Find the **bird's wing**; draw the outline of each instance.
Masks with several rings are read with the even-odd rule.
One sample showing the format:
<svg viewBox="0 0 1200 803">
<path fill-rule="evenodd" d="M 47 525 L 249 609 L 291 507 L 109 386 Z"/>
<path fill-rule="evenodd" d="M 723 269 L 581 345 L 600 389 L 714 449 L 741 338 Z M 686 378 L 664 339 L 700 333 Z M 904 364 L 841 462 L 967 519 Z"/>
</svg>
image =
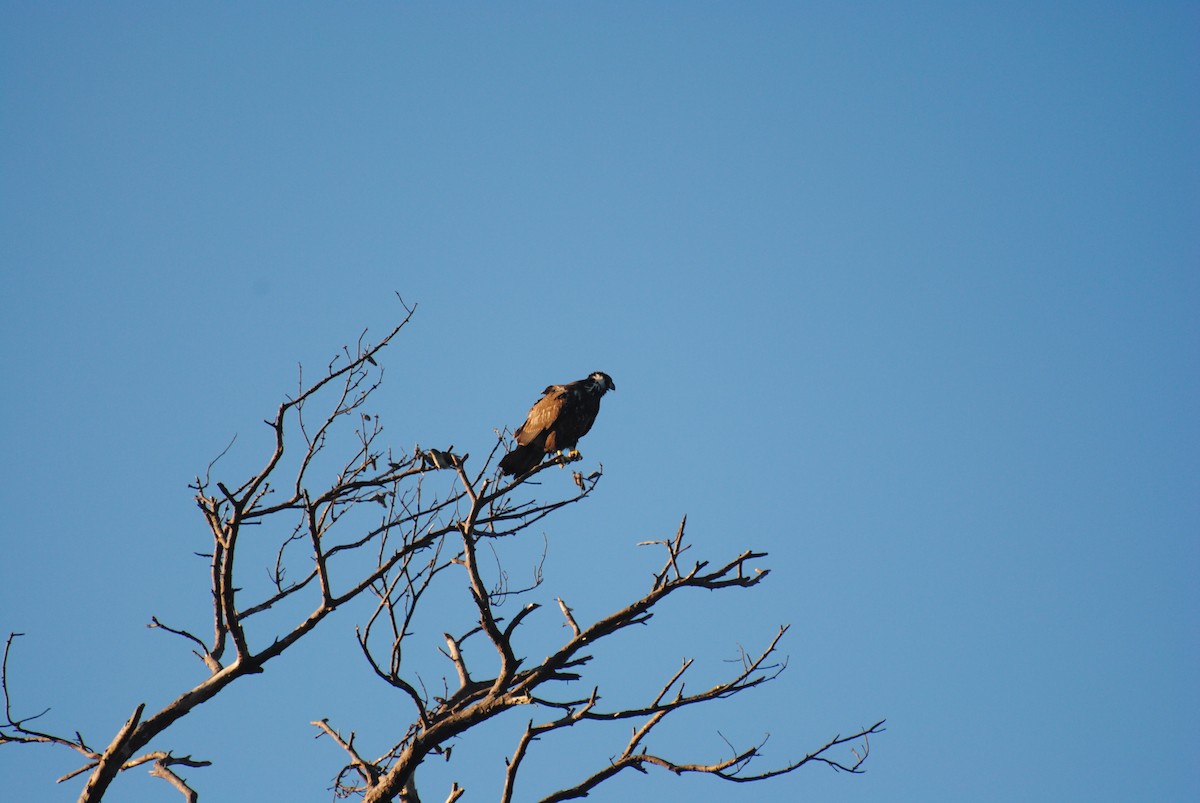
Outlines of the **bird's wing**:
<svg viewBox="0 0 1200 803">
<path fill-rule="evenodd" d="M 540 400 L 533 405 L 524 424 L 517 430 L 516 437 L 518 444 L 525 445 L 533 441 L 540 435 L 551 427 L 559 417 L 563 406 L 565 394 L 564 389 L 560 386 L 551 386 Z"/>
</svg>

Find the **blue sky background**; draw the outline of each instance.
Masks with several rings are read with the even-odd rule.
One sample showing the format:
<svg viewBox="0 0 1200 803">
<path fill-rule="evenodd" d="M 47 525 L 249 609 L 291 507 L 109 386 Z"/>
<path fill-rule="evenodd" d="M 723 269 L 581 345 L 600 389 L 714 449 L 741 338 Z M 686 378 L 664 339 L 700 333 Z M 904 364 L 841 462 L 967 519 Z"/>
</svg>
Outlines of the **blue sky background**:
<svg viewBox="0 0 1200 803">
<path fill-rule="evenodd" d="M 40 725 L 105 745 L 139 701 L 160 707 L 204 675 L 182 642 L 144 626 L 151 616 L 207 632 L 206 531 L 186 484 L 238 433 L 221 477 L 239 481 L 267 443 L 261 422 L 294 385 L 297 362 L 316 369 L 365 327 L 381 334 L 402 315 L 394 291 L 421 307 L 385 359 L 387 382 L 375 400 L 396 449 L 451 444 L 481 457 L 498 427 L 517 425 L 542 386 L 605 369 L 618 383 L 582 452 L 606 472 L 595 498 L 547 523 L 547 581 L 536 600 L 566 596 L 580 618 L 595 619 L 644 586 L 659 560 L 634 543 L 671 534 L 685 512 L 697 554 L 717 560 L 756 547 L 774 573 L 758 590 L 676 599 L 647 630 L 613 644 L 604 675 L 649 690 L 694 655 L 699 686 L 788 621 L 789 670 L 773 685 L 680 718 L 649 743 L 680 760 L 713 760 L 769 731 L 768 760 L 787 761 L 834 734 L 889 719 L 861 778 L 814 768 L 759 786 L 634 773 L 598 790 L 593 800 L 1183 801 L 1200 789 L 1200 416 L 1200 8 L 1191 3 L 311 4 L 3 4 L 0 8 L 0 259 L 3 272 L 0 630 L 26 632 L 10 665 L 20 714 L 53 707 Z M 314 638 L 170 731 L 156 746 L 217 762 L 185 773 L 206 800 L 322 800 L 344 757 L 307 723 L 325 717 L 382 751 L 411 713 L 369 677 L 355 650 L 348 611 Z M 442 800 L 451 779 L 490 801 L 524 718 L 515 713 L 421 780 L 426 798 Z M 0 748 L 0 779 L 12 800 L 73 801 L 83 782 L 52 783 L 79 763 L 61 748 Z M 625 726 L 539 746 L 519 798 L 535 798 L 621 750 Z M 119 779 L 108 799 L 125 803 L 179 799 L 138 769 Z M 549 643 L 563 634 L 550 608 L 529 627 Z M 527 571 L 529 544 L 510 544 L 513 574 Z"/>
</svg>

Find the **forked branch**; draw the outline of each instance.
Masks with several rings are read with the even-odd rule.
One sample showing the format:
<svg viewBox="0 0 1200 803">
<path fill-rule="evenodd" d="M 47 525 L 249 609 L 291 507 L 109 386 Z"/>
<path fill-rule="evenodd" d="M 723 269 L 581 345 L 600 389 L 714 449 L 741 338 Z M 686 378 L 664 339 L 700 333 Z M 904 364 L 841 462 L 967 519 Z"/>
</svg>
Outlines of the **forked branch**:
<svg viewBox="0 0 1200 803">
<path fill-rule="evenodd" d="M 301 370 L 298 387 L 265 422 L 271 434 L 264 459 L 241 481 L 214 480 L 215 459 L 192 486 L 212 544 L 202 555 L 208 568 L 211 630 L 165 624 L 152 615 L 149 626 L 177 637 L 205 664 L 206 676 L 156 712 L 141 703 L 104 748 L 92 748 L 79 733 L 67 738 L 34 727 L 44 713 L 14 714 L 9 659 L 16 633 L 8 635 L 0 668 L 4 705 L 0 744 L 56 744 L 82 755 L 82 765 L 61 780 L 87 774 L 81 803 L 100 801 L 118 773 L 143 765 L 191 802 L 198 794 L 177 769 L 206 767 L 210 763 L 151 746 L 174 724 L 245 675 L 256 674 L 353 600 L 370 600 L 355 635 L 371 673 L 414 705 L 413 718 L 371 749 L 322 718 L 311 724 L 338 747 L 345 764 L 333 779 L 335 796 L 360 796 L 365 803 L 415 803 L 417 770 L 430 755 L 450 760 L 455 741 L 483 723 L 518 708 L 526 724 L 504 767 L 502 802 L 536 798 L 517 788 L 538 742 L 566 729 L 619 720 L 630 724 L 632 733 L 603 767 L 541 799 L 551 801 L 578 799 L 626 769 L 700 773 L 736 783 L 766 780 L 814 763 L 857 774 L 870 751 L 868 737 L 883 731 L 883 722 L 831 740 L 789 764 L 758 769 L 763 743 L 735 749 L 717 760 L 686 761 L 657 746 L 660 722 L 683 711 L 748 692 L 777 678 L 787 665 L 778 648 L 789 627 L 782 625 L 762 650 L 740 652 L 738 664 L 716 683 L 692 684 L 693 659 L 662 675 L 636 703 L 608 708 L 591 661 L 611 635 L 651 622 L 663 600 L 691 589 L 710 591 L 756 587 L 770 572 L 755 565 L 766 553 L 746 549 L 725 562 L 690 561 L 685 516 L 672 538 L 644 543 L 665 549 L 664 562 L 651 564 L 643 594 L 617 602 L 609 613 L 590 622 L 557 596 L 550 653 L 537 662 L 520 649 L 522 635 L 539 626 L 541 563 L 529 587 L 512 589 L 501 555 L 504 543 L 595 492 L 603 470 L 570 473 L 574 486 L 543 477 L 574 458 L 546 460 L 518 477 L 503 477 L 495 466 L 508 438 L 500 432 L 488 455 L 475 461 L 452 447 L 395 452 L 385 443 L 383 422 L 368 406 L 383 377 L 377 357 L 407 323 L 416 308 L 405 306 L 403 320 L 375 344 L 367 343 L 365 332 L 310 382 Z M 434 623 L 444 635 L 445 676 L 429 690 L 404 653 L 414 629 L 424 626 L 434 588 L 448 583 L 470 603 L 466 621 Z M 546 498 L 534 498 L 531 488 L 565 488 Z M 451 803 L 466 793 L 455 781 L 445 799 Z M 267 566 L 246 566 L 247 556 L 261 554 Z M 586 692 L 571 684 L 586 679 Z"/>
<path fill-rule="evenodd" d="M 452 462 L 470 504 L 459 523 L 463 550 L 454 562 L 465 568 L 468 590 L 478 616 L 475 625 L 460 637 L 445 633 L 445 649 L 455 679 L 444 697 L 420 698 L 421 715 L 400 741 L 371 763 L 342 743 L 352 760 L 339 777 L 339 794 L 361 794 L 368 803 L 393 800 L 412 787 L 417 767 L 433 752 L 449 756 L 451 741 L 485 721 L 520 706 L 552 715 L 529 720 L 505 766 L 502 802 L 516 800 L 520 772 L 536 742 L 557 731 L 594 722 L 636 720 L 633 734 L 617 757 L 578 783 L 548 795 L 544 800 L 565 800 L 584 796 L 601 783 L 629 767 L 642 771 L 654 765 L 675 773 L 703 773 L 734 782 L 761 780 L 795 771 L 807 763 L 819 763 L 850 772 L 859 772 L 867 751 L 866 735 L 882 731 L 882 723 L 830 742 L 797 761 L 752 773 L 746 768 L 761 755 L 762 744 L 732 751 L 730 756 L 713 762 L 681 762 L 649 748 L 648 740 L 659 723 L 679 710 L 738 695 L 777 678 L 787 661 L 775 657 L 788 627 L 782 625 L 765 648 L 755 654 L 741 653 L 738 671 L 727 679 L 696 691 L 685 690 L 684 677 L 694 662 L 686 659 L 644 704 L 604 710 L 598 685 L 586 699 L 556 700 L 552 691 L 565 681 L 577 680 L 604 639 L 630 626 L 647 623 L 662 600 L 687 588 L 713 590 L 752 587 L 768 575 L 751 564 L 766 554 L 749 550 L 714 568 L 704 560 L 685 568 L 680 557 L 687 551 L 684 519 L 674 538 L 656 542 L 668 552 L 663 568 L 654 574 L 645 595 L 587 626 L 581 624 L 563 599 L 556 599 L 570 634 L 562 646 L 537 664 L 528 667 L 513 645 L 514 635 L 539 607 L 535 602 L 524 605 L 508 622 L 501 622 L 474 552 L 480 538 L 491 536 L 496 518 L 512 519 L 517 508 L 528 514 L 539 506 L 514 506 L 506 497 L 515 485 L 488 491 L 490 480 L 470 477 L 461 458 Z M 462 644 L 478 633 L 489 639 L 500 659 L 493 671 L 474 666 Z M 862 740 L 854 761 L 831 755 L 833 749 L 848 742 Z M 552 463 L 547 462 L 516 482 L 517 486 Z M 346 772 L 355 772 L 353 784 L 346 777 Z"/>
</svg>

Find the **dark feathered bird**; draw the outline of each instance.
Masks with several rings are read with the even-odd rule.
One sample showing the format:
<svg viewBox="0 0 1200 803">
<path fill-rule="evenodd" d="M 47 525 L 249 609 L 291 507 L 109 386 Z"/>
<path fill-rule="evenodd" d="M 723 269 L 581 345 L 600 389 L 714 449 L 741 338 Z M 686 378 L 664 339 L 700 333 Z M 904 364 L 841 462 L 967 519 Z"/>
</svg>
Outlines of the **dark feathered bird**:
<svg viewBox="0 0 1200 803">
<path fill-rule="evenodd" d="M 590 430 L 599 411 L 601 397 L 608 391 L 617 389 L 610 376 L 602 372 L 594 372 L 589 377 L 564 385 L 551 385 L 544 390 L 541 398 L 531 407 L 526 420 L 516 432 L 517 446 L 500 460 L 501 473 L 507 475 L 521 475 L 536 467 L 547 454 L 569 450 L 575 458 L 579 454 L 574 451 L 579 439 Z"/>
</svg>

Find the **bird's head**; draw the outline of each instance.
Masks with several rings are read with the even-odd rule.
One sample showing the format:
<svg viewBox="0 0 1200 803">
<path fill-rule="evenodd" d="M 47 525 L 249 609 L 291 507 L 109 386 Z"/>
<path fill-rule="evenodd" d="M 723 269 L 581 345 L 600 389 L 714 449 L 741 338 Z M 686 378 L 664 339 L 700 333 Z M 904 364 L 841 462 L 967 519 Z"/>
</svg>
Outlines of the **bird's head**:
<svg viewBox="0 0 1200 803">
<path fill-rule="evenodd" d="M 616 391 L 615 384 L 612 379 L 608 374 L 601 372 L 594 372 L 589 377 L 593 382 L 595 387 L 602 394 L 608 390 Z"/>
</svg>

